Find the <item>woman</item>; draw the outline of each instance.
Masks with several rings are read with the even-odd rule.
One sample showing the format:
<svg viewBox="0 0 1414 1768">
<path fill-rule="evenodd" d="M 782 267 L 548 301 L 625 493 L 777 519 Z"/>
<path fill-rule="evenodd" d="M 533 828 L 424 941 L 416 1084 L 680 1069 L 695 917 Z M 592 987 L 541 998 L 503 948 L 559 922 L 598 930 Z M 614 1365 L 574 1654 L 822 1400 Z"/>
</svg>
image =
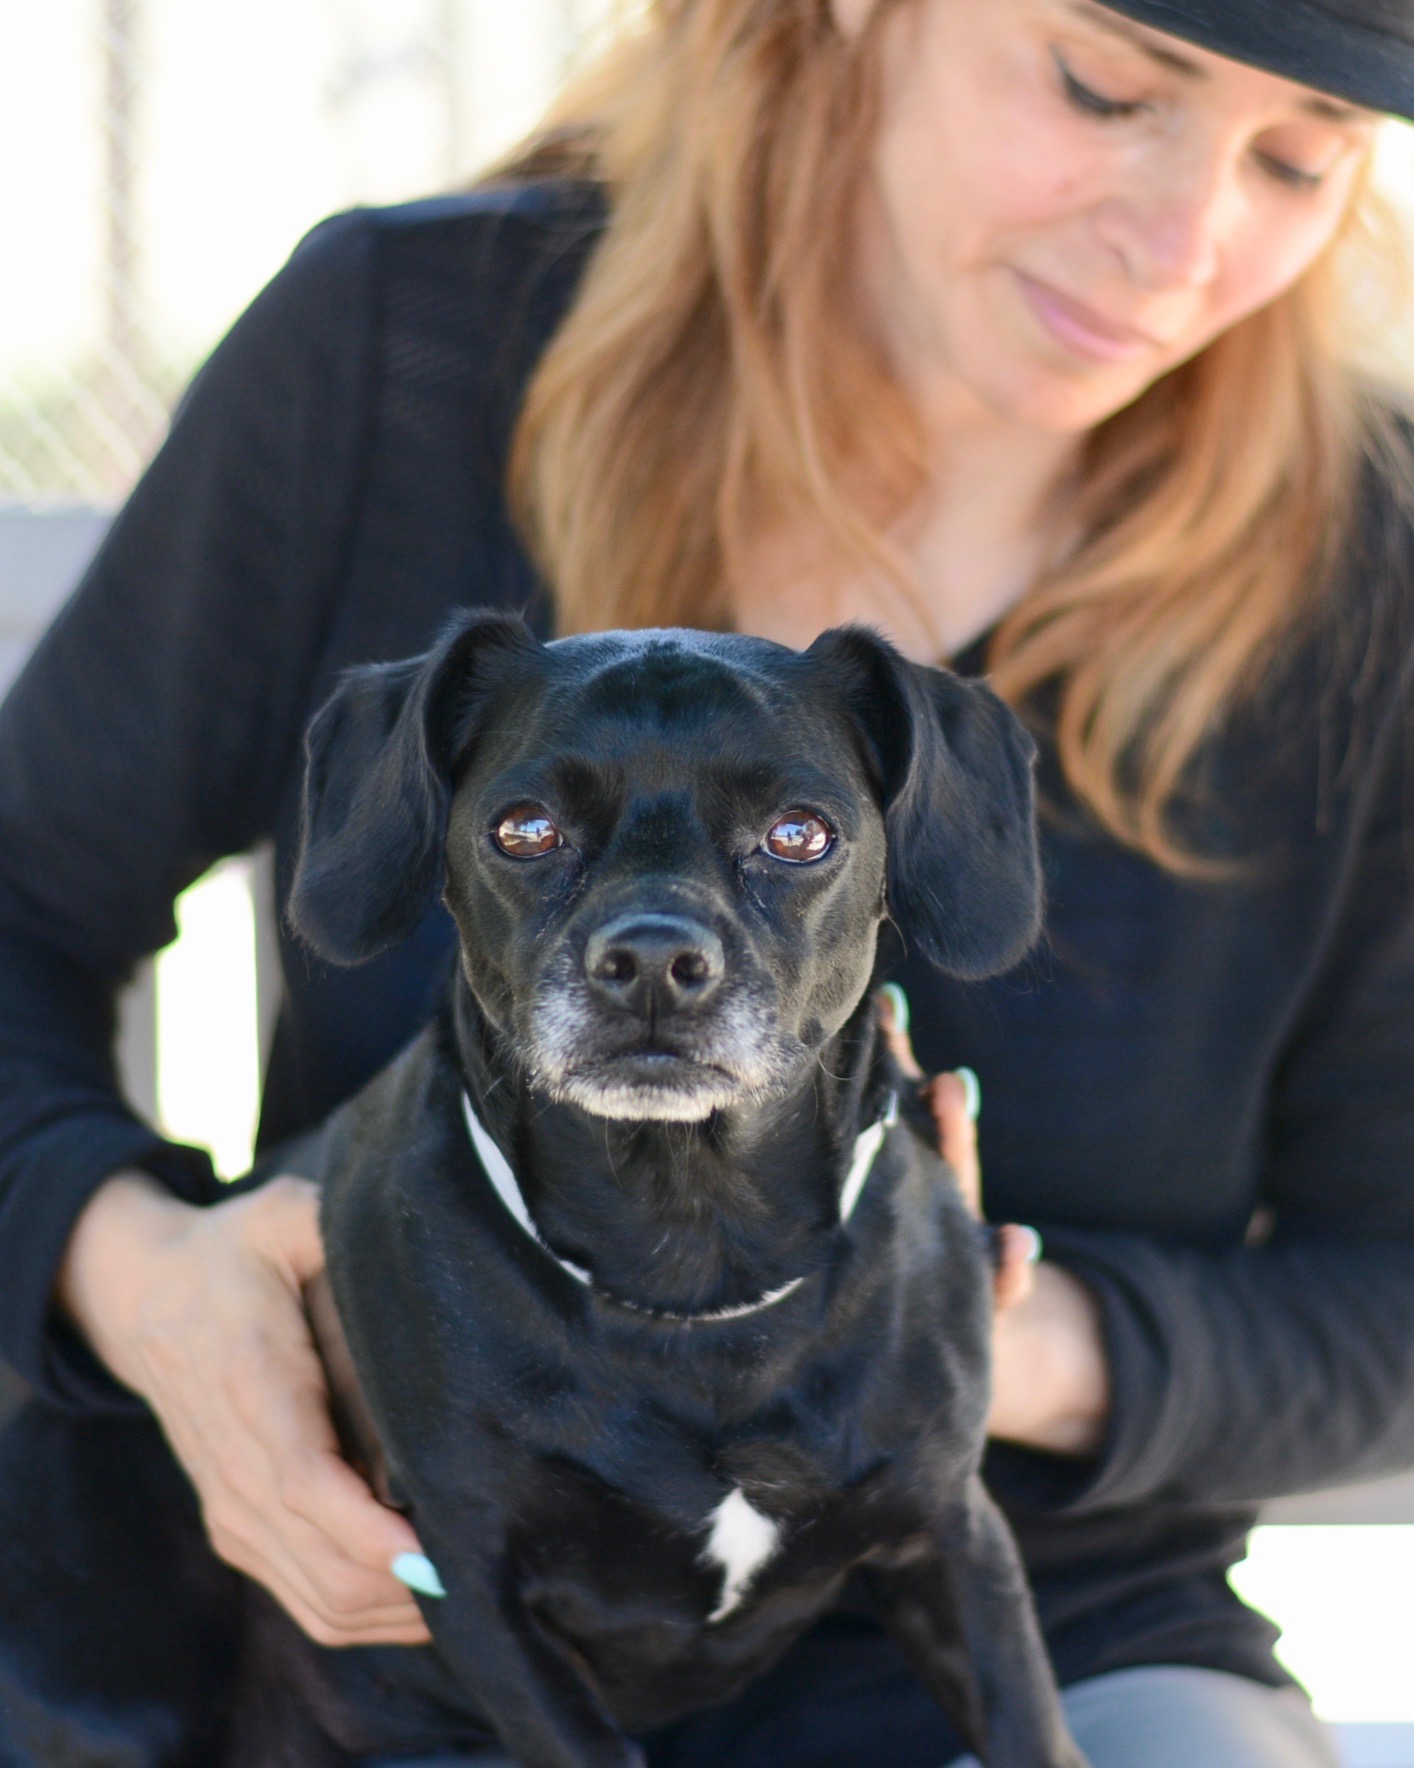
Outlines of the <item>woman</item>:
<svg viewBox="0 0 1414 1768">
<path fill-rule="evenodd" d="M 272 835 L 288 881 L 302 728 L 343 666 L 420 650 L 457 603 L 522 604 L 560 626 L 730 623 L 796 645 L 843 618 L 873 621 L 915 656 L 988 671 L 1042 734 L 1052 906 L 1047 948 L 1016 977 L 964 990 L 903 965 L 923 1061 L 980 1069 L 989 1209 L 1043 1227 L 1048 1255 L 1029 1282 L 1013 1260 L 1000 1283 L 991 1481 L 1019 1530 L 1079 1740 L 1100 1768 L 1331 1763 L 1330 1745 L 1224 1580 L 1261 1498 L 1414 1464 L 1414 929 L 1407 902 L 1402 710 L 1411 553 L 1400 429 L 1340 364 L 1343 289 L 1370 295 L 1368 158 L 1379 113 L 1414 114 L 1414 5 L 1405 0 L 1124 0 L 661 0 L 497 182 L 475 196 L 339 220 L 316 232 L 208 364 L 81 590 L 16 687 L 0 724 L 5 1351 L 52 1400 L 97 1411 L 147 1399 L 197 1488 L 214 1545 L 327 1643 L 418 1642 L 416 1536 L 338 1460 L 298 1294 L 321 1260 L 313 1198 L 296 1176 L 220 1205 L 202 1162 L 153 1138 L 116 1100 L 106 1054 L 113 990 L 135 958 L 171 936 L 170 900 L 216 856 Z M 737 1704 L 649 1741 L 654 1765 L 939 1765 L 961 1747 L 865 1617 L 842 1612 Z M 406 948 L 351 976 L 318 971 L 292 946 L 261 1134 L 267 1147 L 319 1118 L 390 1056 L 424 1017 L 449 949 L 440 915 Z M 960 1085 L 935 1089 L 944 1144 L 964 1168 L 973 1159 Z"/>
</svg>

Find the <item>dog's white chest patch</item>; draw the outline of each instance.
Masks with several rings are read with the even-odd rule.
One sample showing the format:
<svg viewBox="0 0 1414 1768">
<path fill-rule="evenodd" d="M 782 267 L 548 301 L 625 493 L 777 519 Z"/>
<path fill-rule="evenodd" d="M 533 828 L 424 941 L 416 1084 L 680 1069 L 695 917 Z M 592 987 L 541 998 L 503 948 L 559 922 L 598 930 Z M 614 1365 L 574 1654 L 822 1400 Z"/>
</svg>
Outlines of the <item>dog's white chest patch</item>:
<svg viewBox="0 0 1414 1768">
<path fill-rule="evenodd" d="M 709 1620 L 715 1622 L 722 1620 L 739 1605 L 755 1575 L 776 1554 L 781 1538 L 780 1525 L 756 1509 L 740 1488 L 736 1488 L 721 1502 L 710 1518 L 710 1535 L 702 1556 L 705 1563 L 719 1566 L 724 1574 L 721 1600 Z"/>
</svg>

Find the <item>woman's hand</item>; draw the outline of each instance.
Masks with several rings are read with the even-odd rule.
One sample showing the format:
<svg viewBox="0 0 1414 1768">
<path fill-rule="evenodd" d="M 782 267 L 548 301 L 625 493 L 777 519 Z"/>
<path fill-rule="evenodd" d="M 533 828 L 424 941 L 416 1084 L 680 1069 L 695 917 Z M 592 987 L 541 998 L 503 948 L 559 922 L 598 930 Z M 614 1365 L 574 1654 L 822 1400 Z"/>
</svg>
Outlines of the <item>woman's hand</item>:
<svg viewBox="0 0 1414 1768">
<path fill-rule="evenodd" d="M 142 1174 L 126 1173 L 108 1180 L 79 1218 L 59 1277 L 58 1300 L 114 1375 L 148 1402 L 198 1493 L 209 1538 L 219 1556 L 265 1586 L 313 1639 L 330 1646 L 425 1643 L 429 1636 L 416 1603 L 388 1569 L 397 1555 L 421 1552 L 407 1519 L 381 1505 L 338 1453 L 323 1371 L 303 1312 L 302 1286 L 324 1266 L 315 1186 L 289 1177 L 206 1210 L 183 1205 Z"/>
<path fill-rule="evenodd" d="M 993 1343 L 993 1402 L 988 1427 L 990 1436 L 1066 1456 L 1087 1457 L 1099 1450 L 1109 1406 L 1109 1379 L 1097 1305 L 1089 1289 L 1063 1268 L 1043 1261 L 1034 1268 L 1034 1281 L 1023 1300 L 997 1313 Z"/>
<path fill-rule="evenodd" d="M 988 1435 L 1057 1454 L 1080 1457 L 1095 1453 L 1101 1442 L 1109 1406 L 1109 1380 L 1098 1307 L 1088 1288 L 1059 1266 L 1036 1260 L 1037 1240 L 1030 1229 L 1008 1224 L 999 1229 L 999 1258 L 995 1287 L 996 1312 L 993 1345 L 993 1400 Z M 922 1086 L 937 1127 L 940 1152 L 954 1171 L 970 1209 L 982 1218 L 982 1192 L 975 1119 L 969 1109 L 968 1090 L 959 1075 L 944 1073 Z M 923 1081 L 894 1000 L 886 993 L 880 1010 L 895 1058 L 908 1076 Z"/>
</svg>

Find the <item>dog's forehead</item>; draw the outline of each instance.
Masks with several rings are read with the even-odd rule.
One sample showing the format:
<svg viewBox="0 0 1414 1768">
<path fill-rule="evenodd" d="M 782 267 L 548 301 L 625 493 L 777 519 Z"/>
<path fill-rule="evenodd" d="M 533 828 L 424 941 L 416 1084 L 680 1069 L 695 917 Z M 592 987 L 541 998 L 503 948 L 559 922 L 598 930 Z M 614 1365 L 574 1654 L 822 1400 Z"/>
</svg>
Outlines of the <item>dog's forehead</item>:
<svg viewBox="0 0 1414 1768">
<path fill-rule="evenodd" d="M 582 732 L 595 721 L 686 732 L 705 725 L 768 726 L 782 736 L 794 718 L 820 710 L 809 698 L 799 655 L 772 642 L 747 636 L 672 629 L 598 634 L 558 641 L 546 649 L 551 704 Z"/>
<path fill-rule="evenodd" d="M 521 655 L 503 679 L 489 718 L 481 725 L 467 785 L 493 795 L 615 790 L 705 794 L 718 804 L 790 793 L 833 803 L 840 815 L 870 788 L 858 730 L 815 658 L 751 636 L 667 629 L 574 636 Z"/>
</svg>

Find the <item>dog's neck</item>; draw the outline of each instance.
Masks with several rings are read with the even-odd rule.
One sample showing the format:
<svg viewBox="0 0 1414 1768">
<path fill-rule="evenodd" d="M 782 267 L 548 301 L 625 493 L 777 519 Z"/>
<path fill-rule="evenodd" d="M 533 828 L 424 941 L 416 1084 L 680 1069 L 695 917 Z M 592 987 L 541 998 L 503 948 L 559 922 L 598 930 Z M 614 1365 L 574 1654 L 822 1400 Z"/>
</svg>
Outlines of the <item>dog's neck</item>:
<svg viewBox="0 0 1414 1768">
<path fill-rule="evenodd" d="M 557 1255 L 592 1272 L 598 1287 L 649 1310 L 688 1314 L 747 1304 L 820 1267 L 839 1227 L 841 1190 L 858 1135 L 882 1108 L 889 1077 L 872 1001 L 867 998 L 788 1095 L 712 1114 L 702 1123 L 610 1121 L 531 1089 L 460 977 L 454 995 L 455 1036 L 462 1073 L 473 1108 L 510 1162 L 538 1232 Z"/>
</svg>

